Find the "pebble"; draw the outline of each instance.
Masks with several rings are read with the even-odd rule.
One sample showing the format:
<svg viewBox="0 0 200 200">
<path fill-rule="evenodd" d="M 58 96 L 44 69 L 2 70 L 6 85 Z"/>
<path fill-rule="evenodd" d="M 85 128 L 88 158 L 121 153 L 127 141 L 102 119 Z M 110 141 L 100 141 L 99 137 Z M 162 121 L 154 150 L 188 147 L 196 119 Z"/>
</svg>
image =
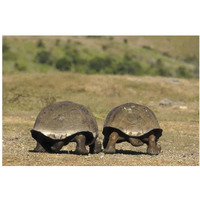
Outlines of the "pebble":
<svg viewBox="0 0 200 200">
<path fill-rule="evenodd" d="M 161 100 L 159 104 L 160 105 L 164 106 L 162 105 L 166 106 L 164 105 L 171 106 L 175 104 L 170 100 L 166 98 L 162 100 Z"/>
<path fill-rule="evenodd" d="M 180 106 L 179 107 L 181 110 L 185 110 L 189 107 L 185 106 Z"/>
<path fill-rule="evenodd" d="M 163 140 L 166 142 L 170 142 L 170 140 L 166 139 Z"/>
<path fill-rule="evenodd" d="M 169 78 L 168 81 L 171 82 L 178 83 L 181 82 L 177 79 L 173 78 Z"/>
<path fill-rule="evenodd" d="M 141 80 L 141 79 L 133 77 L 129 77 L 128 79 L 127 77 L 127 80 L 132 81 L 140 82 Z"/>
</svg>

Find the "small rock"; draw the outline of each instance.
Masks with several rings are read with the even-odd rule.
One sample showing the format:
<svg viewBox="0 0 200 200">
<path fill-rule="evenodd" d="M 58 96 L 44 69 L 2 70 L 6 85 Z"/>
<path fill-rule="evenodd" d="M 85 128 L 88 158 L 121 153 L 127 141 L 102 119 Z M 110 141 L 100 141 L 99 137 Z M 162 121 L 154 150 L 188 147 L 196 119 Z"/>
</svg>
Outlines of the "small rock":
<svg viewBox="0 0 200 200">
<path fill-rule="evenodd" d="M 181 110 L 185 110 L 189 107 L 185 106 L 180 106 L 179 107 Z"/>
<path fill-rule="evenodd" d="M 173 78 L 169 78 L 168 81 L 171 82 L 178 83 L 181 82 L 177 79 Z"/>
<path fill-rule="evenodd" d="M 19 138 L 20 137 L 15 137 L 10 140 L 18 140 Z"/>
<path fill-rule="evenodd" d="M 159 104 L 159 105 L 166 106 L 171 106 L 175 104 L 170 100 L 166 98 L 162 100 L 161 100 Z"/>
<path fill-rule="evenodd" d="M 133 77 L 129 77 L 128 79 L 127 77 L 127 80 L 132 81 L 140 82 L 141 80 L 141 79 Z"/>
</svg>

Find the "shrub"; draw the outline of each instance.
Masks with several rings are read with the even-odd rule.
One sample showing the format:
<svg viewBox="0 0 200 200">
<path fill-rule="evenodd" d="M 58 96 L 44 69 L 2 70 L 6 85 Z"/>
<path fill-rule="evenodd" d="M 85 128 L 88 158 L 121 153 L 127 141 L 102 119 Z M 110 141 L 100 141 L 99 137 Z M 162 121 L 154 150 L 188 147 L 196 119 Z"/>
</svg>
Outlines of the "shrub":
<svg viewBox="0 0 200 200">
<path fill-rule="evenodd" d="M 36 56 L 36 61 L 42 64 L 50 64 L 51 66 L 52 62 L 51 57 L 51 53 L 47 51 L 43 51 L 39 52 Z"/>
<path fill-rule="evenodd" d="M 10 60 L 15 61 L 17 58 L 17 54 L 13 52 L 12 52 L 9 50 L 3 53 L 3 60 Z"/>
<path fill-rule="evenodd" d="M 187 69 L 185 69 L 187 68 L 183 66 L 179 66 L 176 71 L 178 77 L 186 77 L 186 78 L 190 77 L 190 75 Z"/>
<path fill-rule="evenodd" d="M 152 48 L 150 46 L 144 45 L 143 44 L 142 48 L 150 50 L 152 50 Z"/>
<path fill-rule="evenodd" d="M 158 67 L 157 72 L 158 75 L 163 76 L 171 76 L 172 75 L 170 71 L 170 70 L 163 66 L 162 67 Z"/>
<path fill-rule="evenodd" d="M 106 45 L 102 45 L 102 50 L 105 50 L 103 51 L 107 50 L 108 46 Z"/>
<path fill-rule="evenodd" d="M 132 61 L 133 56 L 130 52 L 126 52 L 124 55 L 123 60 L 126 61 Z"/>
<path fill-rule="evenodd" d="M 45 47 L 45 46 L 42 40 L 40 38 L 37 43 L 37 47 L 41 48 Z"/>
<path fill-rule="evenodd" d="M 171 57 L 169 53 L 167 52 L 163 52 L 162 54 L 167 57 Z"/>
<path fill-rule="evenodd" d="M 199 65 L 199 59 L 195 56 L 186 56 L 184 59 L 185 62 L 197 65 Z"/>
<path fill-rule="evenodd" d="M 137 62 L 130 60 L 123 60 L 117 64 L 117 73 L 122 74 L 130 74 L 139 75 L 141 72 L 141 65 Z"/>
<path fill-rule="evenodd" d="M 61 45 L 60 44 L 60 39 L 56 39 L 55 44 L 57 46 Z"/>
<path fill-rule="evenodd" d="M 81 58 L 79 51 L 77 47 L 77 45 L 80 46 L 81 44 L 80 42 L 76 42 L 74 43 L 70 41 L 72 40 L 68 40 L 65 46 L 66 58 L 67 56 L 69 61 L 71 58 L 71 62 L 75 65 L 81 64 L 81 65 L 85 63 L 85 60 Z"/>
<path fill-rule="evenodd" d="M 8 52 L 10 48 L 8 44 L 3 41 L 3 48 L 2 46 L 3 53 L 4 53 Z"/>
<path fill-rule="evenodd" d="M 130 52 L 126 52 L 124 55 L 123 59 L 116 64 L 116 73 L 119 74 L 133 74 L 137 75 L 141 74 L 142 69 L 140 64 L 137 62 L 133 60 L 133 56 Z"/>
<path fill-rule="evenodd" d="M 71 68 L 72 63 L 71 60 L 70 60 L 65 57 L 63 58 L 58 59 L 56 63 L 56 67 L 58 70 L 65 71 L 69 71 Z"/>
<path fill-rule="evenodd" d="M 194 67 L 193 72 L 193 77 L 195 78 L 199 78 L 199 66 L 198 65 Z"/>
<path fill-rule="evenodd" d="M 169 68 L 167 68 L 161 59 L 157 59 L 156 63 L 155 63 L 151 65 L 152 71 L 154 71 L 154 75 L 167 76 L 171 76 L 172 74 Z"/>
<path fill-rule="evenodd" d="M 171 76 L 171 74 L 170 69 L 166 68 L 166 67 L 161 59 L 158 59 L 156 63 L 156 66 L 157 70 L 156 70 L 158 75 L 163 76 Z"/>
<path fill-rule="evenodd" d="M 26 71 L 27 69 L 27 67 L 25 65 L 17 63 L 16 62 L 14 66 L 16 70 L 17 69 L 19 71 Z"/>
<path fill-rule="evenodd" d="M 16 60 L 17 56 L 17 54 L 11 51 L 10 47 L 4 39 L 3 41 L 2 49 L 3 55 L 3 60 Z"/>
<path fill-rule="evenodd" d="M 72 63 L 76 65 L 82 62 L 82 61 L 79 54 L 78 50 L 75 49 L 67 52 L 66 53 L 67 57 L 71 58 Z"/>
<path fill-rule="evenodd" d="M 122 41 L 126 44 L 128 43 L 128 40 L 126 38 Z"/>
<path fill-rule="evenodd" d="M 97 57 L 93 58 L 93 59 L 89 61 L 89 70 L 95 72 L 101 72 L 99 71 L 103 72 L 105 68 L 110 67 L 111 67 L 112 62 L 112 58 L 110 57 L 104 57 L 106 58 L 100 57 Z"/>
</svg>

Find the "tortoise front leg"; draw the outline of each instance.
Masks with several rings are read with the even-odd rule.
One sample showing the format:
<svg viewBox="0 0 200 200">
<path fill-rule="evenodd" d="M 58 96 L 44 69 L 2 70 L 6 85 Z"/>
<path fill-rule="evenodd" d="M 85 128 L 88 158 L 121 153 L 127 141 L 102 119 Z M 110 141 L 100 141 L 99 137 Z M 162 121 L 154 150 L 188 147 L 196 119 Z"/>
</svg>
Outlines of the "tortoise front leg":
<svg viewBox="0 0 200 200">
<path fill-rule="evenodd" d="M 37 142 L 36 146 L 33 151 L 36 152 L 47 152 L 43 146 L 38 142 Z"/>
<path fill-rule="evenodd" d="M 59 152 L 62 147 L 64 144 L 64 142 L 62 141 L 56 141 L 53 143 L 52 141 L 52 145 L 50 142 L 50 144 L 47 142 L 43 144 L 43 147 L 38 141 L 37 144 L 33 151 L 36 152 L 50 152 L 55 153 Z"/>
<path fill-rule="evenodd" d="M 34 150 L 32 151 L 39 152 L 51 152 L 51 148 L 50 148 L 53 144 L 53 139 L 51 139 L 44 135 L 40 132 L 33 130 L 31 130 L 32 136 L 37 142 L 37 144 Z"/>
<path fill-rule="evenodd" d="M 129 137 L 128 140 L 128 142 L 134 146 L 141 146 L 145 143 L 141 140 L 136 138 Z"/>
<path fill-rule="evenodd" d="M 148 139 L 148 142 L 147 153 L 151 155 L 158 155 L 159 154 L 161 150 L 161 146 L 159 145 L 157 145 L 156 138 L 154 134 L 151 134 Z"/>
<path fill-rule="evenodd" d="M 51 147 L 50 146 L 51 152 L 56 153 L 60 151 L 60 150 L 64 145 L 64 141 L 55 141 Z"/>
<path fill-rule="evenodd" d="M 86 148 L 85 146 L 86 140 L 86 139 L 85 135 L 81 134 L 80 135 L 76 135 L 73 139 L 73 141 L 77 143 L 77 147 L 76 148 L 75 153 L 81 155 L 88 155 L 89 153 Z"/>
<path fill-rule="evenodd" d="M 109 154 L 114 154 L 116 152 L 115 145 L 117 141 L 119 138 L 119 134 L 116 132 L 112 132 L 109 137 L 109 138 L 106 148 L 104 149 L 104 153 Z"/>
</svg>

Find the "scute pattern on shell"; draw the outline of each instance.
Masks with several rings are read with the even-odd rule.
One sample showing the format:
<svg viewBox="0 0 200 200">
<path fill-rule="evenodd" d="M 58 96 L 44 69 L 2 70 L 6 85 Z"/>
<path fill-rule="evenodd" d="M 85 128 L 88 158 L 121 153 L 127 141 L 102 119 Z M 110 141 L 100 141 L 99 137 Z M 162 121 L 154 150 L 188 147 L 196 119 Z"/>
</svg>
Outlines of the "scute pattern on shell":
<svg viewBox="0 0 200 200">
<path fill-rule="evenodd" d="M 154 114 L 148 107 L 141 105 L 133 103 L 127 103 L 116 107 L 110 111 L 106 119 L 104 124 L 104 128 L 108 127 L 118 129 L 127 135 L 132 136 L 141 136 L 145 134 L 154 129 L 162 130 L 160 127 L 155 115 Z M 104 132 L 103 130 L 103 134 L 105 134 Z"/>
<path fill-rule="evenodd" d="M 36 119 L 33 129 L 40 132 L 45 135 L 53 139 L 64 139 L 67 137 L 80 132 L 88 132 L 92 133 L 92 134 L 95 139 L 98 135 L 98 128 L 95 117 L 93 115 L 87 108 L 82 105 L 78 104 L 68 101 L 64 101 L 62 102 L 58 102 L 50 105 L 42 109 Z"/>
</svg>

